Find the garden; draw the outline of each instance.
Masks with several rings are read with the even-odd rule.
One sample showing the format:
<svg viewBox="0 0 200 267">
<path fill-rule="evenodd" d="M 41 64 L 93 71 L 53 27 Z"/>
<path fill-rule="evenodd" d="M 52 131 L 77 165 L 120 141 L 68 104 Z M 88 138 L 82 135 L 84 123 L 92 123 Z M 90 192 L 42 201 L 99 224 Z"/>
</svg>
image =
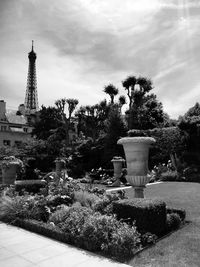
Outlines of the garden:
<svg viewBox="0 0 200 267">
<path fill-rule="evenodd" d="M 129 99 L 129 107 L 124 118 L 120 110 L 126 101 L 124 97 L 120 96 L 118 104 L 113 100 L 119 91 L 112 85 L 105 86 L 104 92 L 111 97 L 110 104 L 104 101 L 94 106 L 81 107 L 73 118 L 72 114 L 79 102 L 75 99 L 63 99 L 56 101 L 55 107 L 42 107 L 39 120 L 34 123 L 33 142 L 13 148 L 3 147 L 0 152 L 2 175 L 2 184 L 0 188 L 0 220 L 52 238 L 114 259 L 121 262 L 131 262 L 136 255 L 155 244 L 159 247 L 162 239 L 178 229 L 185 229 L 186 221 L 186 211 L 190 213 L 187 203 L 183 201 L 183 196 L 180 192 L 182 202 L 177 194 L 172 193 L 175 187 L 178 193 L 180 189 L 185 183 L 184 189 L 194 183 L 199 183 L 200 158 L 199 137 L 200 107 L 198 103 L 177 121 L 170 120 L 154 94 L 148 94 L 153 87 L 150 80 L 142 77 L 129 77 L 122 82 Z M 79 131 L 76 139 L 70 139 L 70 134 L 75 128 Z M 68 106 L 68 117 L 64 110 Z M 140 85 L 139 89 L 135 89 L 135 85 Z M 154 182 L 162 182 L 160 185 Z"/>
</svg>

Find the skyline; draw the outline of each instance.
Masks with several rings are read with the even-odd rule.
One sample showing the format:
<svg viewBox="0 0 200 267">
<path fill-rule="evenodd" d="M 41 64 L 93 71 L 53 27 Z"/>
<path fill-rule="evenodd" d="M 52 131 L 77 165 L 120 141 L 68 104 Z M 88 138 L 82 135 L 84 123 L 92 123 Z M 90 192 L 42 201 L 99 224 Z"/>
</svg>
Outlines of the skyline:
<svg viewBox="0 0 200 267">
<path fill-rule="evenodd" d="M 53 105 L 56 100 L 63 97 L 70 98 L 77 98 L 80 105 L 95 104 L 108 97 L 103 91 L 105 85 L 112 83 L 119 89 L 120 94 L 127 95 L 120 82 L 131 75 L 148 77 L 152 80 L 154 87 L 152 91 L 163 104 L 164 109 L 173 119 L 183 114 L 197 102 L 200 102 L 200 81 L 199 77 L 200 61 L 200 36 L 199 32 L 200 20 L 200 3 L 195 0 L 127 0 L 123 1 L 117 0 L 60 0 L 56 1 L 50 0 L 9 0 L 0 2 L 0 20 L 1 24 L 0 35 L 1 46 L 0 53 L 1 67 L 0 78 L 1 98 L 7 102 L 7 108 L 16 109 L 20 103 L 24 103 L 28 70 L 28 54 L 31 50 L 31 41 L 34 40 L 34 49 L 37 54 L 36 66 L 39 107 L 43 104 L 46 106 Z"/>
</svg>

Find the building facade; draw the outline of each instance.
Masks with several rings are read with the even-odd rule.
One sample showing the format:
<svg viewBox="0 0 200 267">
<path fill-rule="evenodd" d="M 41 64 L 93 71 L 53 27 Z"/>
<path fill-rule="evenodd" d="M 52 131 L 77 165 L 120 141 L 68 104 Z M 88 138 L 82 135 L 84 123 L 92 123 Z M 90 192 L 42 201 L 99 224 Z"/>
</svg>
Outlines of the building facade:
<svg viewBox="0 0 200 267">
<path fill-rule="evenodd" d="M 20 115 L 20 113 L 15 111 L 10 111 L 6 110 L 6 103 L 4 100 L 0 100 L 0 147 L 5 146 L 18 146 L 23 143 L 28 142 L 31 138 L 32 127 L 28 124 L 28 120 L 27 119 L 24 115 Z"/>
</svg>

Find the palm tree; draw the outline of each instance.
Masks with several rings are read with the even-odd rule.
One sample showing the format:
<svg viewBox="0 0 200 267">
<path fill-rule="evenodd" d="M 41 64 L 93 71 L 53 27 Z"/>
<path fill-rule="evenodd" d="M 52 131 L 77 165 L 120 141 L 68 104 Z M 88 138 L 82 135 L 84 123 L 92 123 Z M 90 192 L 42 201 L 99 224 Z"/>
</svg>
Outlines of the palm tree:
<svg viewBox="0 0 200 267">
<path fill-rule="evenodd" d="M 134 91 L 136 83 L 137 83 L 137 78 L 134 76 L 128 76 L 123 82 L 122 80 L 122 85 L 125 89 L 126 91 L 127 89 L 127 93 L 129 100 L 129 111 L 130 111 L 132 104 L 133 101 L 132 96 L 132 92 Z"/>
<path fill-rule="evenodd" d="M 115 103 L 114 102 L 114 97 L 118 94 L 118 90 L 114 85 L 110 84 L 104 87 L 104 92 L 110 96 L 111 100 L 111 104 Z"/>
<path fill-rule="evenodd" d="M 122 106 L 126 104 L 126 97 L 123 95 L 121 95 L 118 100 L 119 100 L 119 103 L 120 111 L 121 113 Z"/>
</svg>

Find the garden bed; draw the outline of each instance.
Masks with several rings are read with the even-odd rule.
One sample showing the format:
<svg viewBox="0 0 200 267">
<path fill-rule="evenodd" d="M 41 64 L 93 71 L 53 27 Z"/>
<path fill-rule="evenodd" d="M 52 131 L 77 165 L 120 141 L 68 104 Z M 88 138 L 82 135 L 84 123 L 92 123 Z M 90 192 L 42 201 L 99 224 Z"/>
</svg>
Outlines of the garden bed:
<svg viewBox="0 0 200 267">
<path fill-rule="evenodd" d="M 171 209 L 167 208 L 164 202 L 152 201 L 147 199 L 143 200 L 128 200 L 122 191 L 107 194 L 104 189 L 81 189 L 78 183 L 72 181 L 64 185 L 60 184 L 56 185 L 52 183 L 48 187 L 48 192 L 44 190 L 41 194 L 30 195 L 26 193 L 20 196 L 17 193 L 12 187 L 3 191 L 1 195 L 0 210 L 0 219 L 6 222 L 22 227 L 26 229 L 84 249 L 110 257 L 119 261 L 125 262 L 148 245 L 153 244 L 162 236 L 178 228 L 183 224 L 185 217 L 184 211 Z M 162 221 L 162 224 L 156 225 L 152 223 L 152 227 L 147 229 L 144 221 L 153 216 L 154 216 L 154 222 L 158 218 L 157 222 Z M 127 212 L 122 215 L 119 211 L 126 207 Z M 143 221 L 138 221 L 143 213 Z M 161 232 L 155 232 L 156 226 Z"/>
</svg>

